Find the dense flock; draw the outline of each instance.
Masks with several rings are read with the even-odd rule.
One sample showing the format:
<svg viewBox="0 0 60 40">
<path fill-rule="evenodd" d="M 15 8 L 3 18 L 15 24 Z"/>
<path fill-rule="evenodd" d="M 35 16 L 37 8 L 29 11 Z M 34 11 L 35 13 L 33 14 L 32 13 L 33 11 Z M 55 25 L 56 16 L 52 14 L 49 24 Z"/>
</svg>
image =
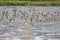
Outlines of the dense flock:
<svg viewBox="0 0 60 40">
<path fill-rule="evenodd" d="M 4 10 L 0 16 L 0 21 L 6 20 L 5 19 L 9 21 L 9 22 L 14 21 L 14 22 L 18 19 L 21 21 L 25 20 L 23 21 L 31 23 L 35 22 L 37 23 L 40 22 L 46 22 L 57 21 L 57 17 L 58 19 L 60 15 L 59 11 L 55 11 L 54 13 L 44 12 L 41 13 L 41 12 L 36 13 L 35 10 L 37 9 L 35 9 L 32 11 L 31 9 L 27 10 L 30 12 L 29 14 L 28 12 L 24 10 L 25 11 L 19 10 L 19 12 L 18 14 L 16 9 L 13 9 L 13 14 L 11 16 L 8 11 Z M 31 11 L 33 13 L 30 15 Z"/>
</svg>

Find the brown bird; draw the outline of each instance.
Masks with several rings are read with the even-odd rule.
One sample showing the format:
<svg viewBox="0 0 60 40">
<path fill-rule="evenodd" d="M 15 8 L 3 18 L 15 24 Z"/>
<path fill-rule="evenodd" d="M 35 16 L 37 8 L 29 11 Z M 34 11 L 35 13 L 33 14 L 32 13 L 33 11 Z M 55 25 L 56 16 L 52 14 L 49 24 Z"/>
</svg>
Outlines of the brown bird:
<svg viewBox="0 0 60 40">
<path fill-rule="evenodd" d="M 50 21 L 50 17 L 49 13 L 43 14 L 44 18 L 45 16 L 46 22 Z"/>
<path fill-rule="evenodd" d="M 6 11 L 5 15 L 8 20 L 8 11 Z"/>
<path fill-rule="evenodd" d="M 38 22 L 39 22 L 38 19 L 39 21 L 39 16 L 37 15 L 35 15 L 35 21 Z"/>
<path fill-rule="evenodd" d="M 8 18 L 8 11 L 3 11 L 2 16 L 2 21 L 5 16 L 7 20 Z"/>
<path fill-rule="evenodd" d="M 4 17 L 5 13 L 5 9 L 2 14 Z"/>
<path fill-rule="evenodd" d="M 55 20 L 54 21 L 56 20 L 55 17 L 56 16 L 55 13 L 53 14 L 51 14 L 51 20 Z"/>
</svg>

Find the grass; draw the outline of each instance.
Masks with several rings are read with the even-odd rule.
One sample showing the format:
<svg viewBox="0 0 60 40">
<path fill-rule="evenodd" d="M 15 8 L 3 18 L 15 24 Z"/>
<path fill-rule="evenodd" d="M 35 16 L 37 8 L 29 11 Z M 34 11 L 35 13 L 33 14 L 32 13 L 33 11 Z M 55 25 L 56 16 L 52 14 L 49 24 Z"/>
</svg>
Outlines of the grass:
<svg viewBox="0 0 60 40">
<path fill-rule="evenodd" d="M 21 1 L 17 2 L 13 1 L 3 1 L 1 2 L 0 0 L 0 6 L 60 6 L 60 2 L 42 2 L 30 1 Z"/>
</svg>

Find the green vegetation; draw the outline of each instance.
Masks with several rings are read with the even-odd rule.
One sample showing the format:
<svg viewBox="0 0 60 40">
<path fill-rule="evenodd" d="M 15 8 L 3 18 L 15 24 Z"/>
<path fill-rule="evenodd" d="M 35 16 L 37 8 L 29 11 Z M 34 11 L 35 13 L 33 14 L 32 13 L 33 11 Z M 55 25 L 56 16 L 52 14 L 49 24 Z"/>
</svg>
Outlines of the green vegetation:
<svg viewBox="0 0 60 40">
<path fill-rule="evenodd" d="M 58 1 L 59 3 L 60 0 L 0 0 L 1 1 Z"/>
<path fill-rule="evenodd" d="M 3 1 L 1 2 L 0 0 L 0 6 L 5 6 L 3 5 L 11 6 L 9 5 L 13 6 L 11 5 L 18 6 L 16 5 L 20 6 L 18 5 L 23 6 L 60 6 L 60 2 L 44 2 L 36 1 L 38 2 L 34 1 L 17 1 L 19 2 L 13 1 Z"/>
</svg>

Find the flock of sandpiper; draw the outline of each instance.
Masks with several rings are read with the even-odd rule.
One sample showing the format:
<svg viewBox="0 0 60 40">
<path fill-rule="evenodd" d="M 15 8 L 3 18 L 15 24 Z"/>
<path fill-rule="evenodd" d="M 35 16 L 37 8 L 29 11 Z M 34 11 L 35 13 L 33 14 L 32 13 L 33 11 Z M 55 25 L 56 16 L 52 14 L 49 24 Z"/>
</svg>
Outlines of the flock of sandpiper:
<svg viewBox="0 0 60 40">
<path fill-rule="evenodd" d="M 9 19 L 9 22 L 14 21 L 15 21 L 16 18 L 19 18 L 19 20 L 25 20 L 26 22 L 29 21 L 32 23 L 34 21 L 38 22 L 42 22 L 41 18 L 42 20 L 42 18 L 45 19 L 45 22 L 53 21 L 57 20 L 55 19 L 60 16 L 60 15 L 59 11 L 55 11 L 54 13 L 45 12 L 39 13 L 41 12 L 37 13 L 34 12 L 32 11 L 33 10 L 29 9 L 29 12 L 33 12 L 32 14 L 33 15 L 28 15 L 30 14 L 26 11 L 24 11 L 20 10 L 19 13 L 16 13 L 16 10 L 14 8 L 13 12 L 14 12 L 11 17 L 8 12 L 9 11 L 5 11 L 5 9 L 2 14 L 1 16 L 0 14 L 0 21 L 4 20 L 5 17 L 8 21 Z M 34 9 L 34 11 L 35 11 L 35 10 Z"/>
</svg>

